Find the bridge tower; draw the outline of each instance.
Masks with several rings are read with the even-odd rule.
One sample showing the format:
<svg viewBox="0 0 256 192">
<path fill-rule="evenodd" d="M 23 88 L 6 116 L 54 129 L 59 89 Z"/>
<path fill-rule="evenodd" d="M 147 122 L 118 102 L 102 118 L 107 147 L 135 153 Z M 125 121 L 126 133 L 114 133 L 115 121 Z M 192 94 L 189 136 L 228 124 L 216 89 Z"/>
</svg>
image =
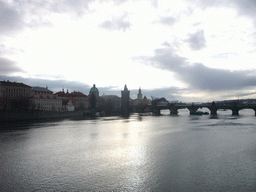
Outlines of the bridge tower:
<svg viewBox="0 0 256 192">
<path fill-rule="evenodd" d="M 130 96 L 130 92 L 127 88 L 126 84 L 125 83 L 124 89 L 125 90 L 121 91 L 121 111 L 122 115 L 129 115 L 129 110 L 130 106 L 129 102 Z"/>
</svg>

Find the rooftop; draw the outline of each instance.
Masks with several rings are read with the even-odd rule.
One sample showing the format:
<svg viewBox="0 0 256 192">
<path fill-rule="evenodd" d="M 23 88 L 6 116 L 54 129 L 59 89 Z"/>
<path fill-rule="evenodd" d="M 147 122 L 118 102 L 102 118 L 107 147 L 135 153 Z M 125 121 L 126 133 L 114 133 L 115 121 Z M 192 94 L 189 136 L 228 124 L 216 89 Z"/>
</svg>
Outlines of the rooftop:
<svg viewBox="0 0 256 192">
<path fill-rule="evenodd" d="M 93 92 L 99 92 L 95 85 L 95 83 L 91 89 L 90 88 L 90 93 Z"/>
<path fill-rule="evenodd" d="M 31 87 L 25 84 L 21 83 L 6 81 L 0 81 L 0 85 L 2 86 L 6 86 L 19 87 L 27 88 L 31 88 Z"/>
<path fill-rule="evenodd" d="M 32 87 L 33 88 L 30 90 L 34 91 L 41 92 L 45 92 L 54 93 L 47 88 L 41 87 Z"/>
</svg>

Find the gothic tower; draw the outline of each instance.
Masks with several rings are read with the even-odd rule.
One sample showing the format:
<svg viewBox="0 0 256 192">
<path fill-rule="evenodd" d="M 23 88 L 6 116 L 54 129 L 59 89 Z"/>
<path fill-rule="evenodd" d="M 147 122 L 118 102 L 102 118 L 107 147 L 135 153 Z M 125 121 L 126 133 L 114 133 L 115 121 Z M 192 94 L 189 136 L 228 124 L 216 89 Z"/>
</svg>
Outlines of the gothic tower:
<svg viewBox="0 0 256 192">
<path fill-rule="evenodd" d="M 142 96 L 143 96 L 141 93 L 141 88 L 139 86 L 139 93 L 137 94 L 137 98 L 138 100 L 142 100 Z"/>
<path fill-rule="evenodd" d="M 126 85 L 126 83 L 123 91 L 121 91 L 121 110 L 122 114 L 127 115 L 129 114 L 129 104 L 130 94 L 130 90 L 129 92 Z"/>
</svg>

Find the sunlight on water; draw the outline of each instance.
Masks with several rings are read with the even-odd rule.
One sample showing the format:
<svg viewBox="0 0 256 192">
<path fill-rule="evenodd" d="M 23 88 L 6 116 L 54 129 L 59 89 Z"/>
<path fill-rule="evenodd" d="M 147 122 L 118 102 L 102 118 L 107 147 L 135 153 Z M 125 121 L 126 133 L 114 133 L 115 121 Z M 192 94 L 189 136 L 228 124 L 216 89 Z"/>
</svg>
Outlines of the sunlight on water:
<svg viewBox="0 0 256 192">
<path fill-rule="evenodd" d="M 141 116 L 134 114 L 128 118 L 114 117 L 102 117 L 91 120 L 68 120 L 47 122 L 6 124 L 1 130 L 0 142 L 1 146 L 1 176 L 0 187 L 1 191 L 113 191 L 249 191 L 253 191 L 256 186 L 256 152 L 255 148 L 256 122 L 253 110 L 242 110 L 239 116 L 231 116 L 228 111 L 218 111 L 218 115 L 214 117 L 208 115 L 202 116 L 190 116 L 186 110 L 180 110 L 179 115 L 173 116 L 169 115 L 168 111 L 163 110 L 161 116 Z"/>
</svg>

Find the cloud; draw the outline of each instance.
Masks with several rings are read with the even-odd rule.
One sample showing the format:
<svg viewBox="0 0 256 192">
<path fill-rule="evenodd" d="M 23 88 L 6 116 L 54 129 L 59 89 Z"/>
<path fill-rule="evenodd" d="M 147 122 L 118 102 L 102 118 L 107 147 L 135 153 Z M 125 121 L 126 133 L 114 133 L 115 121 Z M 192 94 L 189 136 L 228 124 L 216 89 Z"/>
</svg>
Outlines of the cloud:
<svg viewBox="0 0 256 192">
<path fill-rule="evenodd" d="M 183 92 L 185 90 L 177 87 L 164 87 L 166 88 L 150 89 L 145 89 L 141 88 L 142 90 L 143 97 L 145 96 L 149 99 L 151 99 L 151 97 L 159 98 L 163 97 L 167 99 L 168 100 L 176 100 L 181 99 L 181 96 L 180 96 Z M 137 99 L 138 89 L 134 90 L 131 90 L 131 97 L 135 99 L 136 97 Z"/>
<path fill-rule="evenodd" d="M 125 20 L 127 16 L 127 14 L 125 14 L 121 17 L 113 17 L 109 20 L 106 21 L 101 24 L 100 23 L 100 27 L 113 31 L 114 30 L 121 30 L 125 31 L 131 27 L 131 23 L 130 22 Z"/>
<path fill-rule="evenodd" d="M 22 70 L 20 68 L 16 66 L 15 62 L 5 58 L 1 57 L 0 58 L 0 75 L 10 75 L 16 72 L 21 72 Z"/>
<path fill-rule="evenodd" d="M 206 40 L 204 36 L 204 32 L 205 31 L 201 30 L 193 34 L 189 34 L 188 40 L 187 38 L 184 42 L 187 42 L 192 50 L 196 50 L 194 51 L 200 50 L 206 46 Z"/>
<path fill-rule="evenodd" d="M 176 54 L 175 50 L 171 46 L 170 48 L 156 49 L 153 57 L 144 57 L 136 58 L 147 64 L 159 68 L 171 71 L 175 73 L 180 80 L 188 85 L 190 89 L 196 89 L 208 91 L 219 91 L 230 90 L 243 89 L 247 87 L 254 87 L 256 84 L 256 77 L 254 71 L 232 71 L 220 69 L 215 69 L 207 67 L 200 63 L 191 64 L 187 62 L 187 59 Z"/>
<path fill-rule="evenodd" d="M 230 8 L 232 7 L 237 9 L 240 14 L 248 16 L 255 20 L 256 12 L 255 13 L 256 5 L 256 1 L 252 0 L 242 0 L 244 1 L 238 0 L 225 0 L 227 1 L 219 0 L 207 0 L 209 1 L 201 0 L 193 1 L 187 0 L 188 3 L 192 3 L 196 5 L 197 6 L 199 6 L 204 9 L 212 7 L 222 7 L 224 6 Z"/>
<path fill-rule="evenodd" d="M 67 13 L 74 14 L 74 13 L 78 16 L 83 16 L 89 8 L 89 4 L 94 0 L 88 0 L 84 1 L 78 0 L 71 0 L 73 1 L 65 0 L 56 1 L 50 0 L 39 0 L 37 1 L 26 0 L 22 1 L 14 1 L 4 2 L 0 1 L 0 34 L 8 35 L 11 33 L 21 30 L 26 27 L 36 27 L 43 26 L 47 25 L 48 26 L 52 24 L 47 20 L 45 16 L 47 16 L 51 13 Z"/>
<path fill-rule="evenodd" d="M 38 78 L 25 78 L 18 76 L 14 76 L 2 75 L 1 73 L 0 78 L 0 80 L 8 80 L 14 82 L 21 82 L 28 85 L 32 87 L 35 86 L 45 87 L 47 86 L 51 91 L 56 92 L 60 91 L 65 88 L 65 92 L 68 88 L 70 93 L 71 90 L 72 91 L 78 91 L 82 92 L 87 95 L 88 93 L 89 95 L 89 91 L 92 86 L 93 85 L 89 85 L 75 81 L 59 80 L 50 80 Z"/>
<path fill-rule="evenodd" d="M 173 17 L 160 17 L 159 23 L 161 23 L 165 25 L 172 26 L 179 20 Z"/>
<path fill-rule="evenodd" d="M 94 1 L 92 0 L 85 0 L 87 1 L 79 0 L 71 0 L 73 1 L 67 0 L 63 0 L 59 1 L 45 1 L 48 3 L 45 3 L 45 8 L 49 8 L 54 11 L 57 12 L 62 13 L 64 12 L 75 13 L 79 16 L 85 15 L 84 14 L 84 12 L 89 9 L 89 4 Z"/>
<path fill-rule="evenodd" d="M 255 20 L 256 12 L 255 14 L 256 6 L 256 2 L 253 0 L 247 0 L 239 1 L 241 0 L 236 0 L 234 1 L 237 8 L 241 14 L 243 14 L 253 17 Z"/>
<path fill-rule="evenodd" d="M 22 29 L 24 24 L 22 20 L 23 18 L 23 14 L 19 13 L 19 11 L 5 3 L 0 1 L 0 33 L 3 34 L 9 34 L 17 30 L 18 30 Z"/>
<path fill-rule="evenodd" d="M 152 1 L 152 5 L 156 8 L 158 8 L 158 0 L 150 0 Z"/>
</svg>

